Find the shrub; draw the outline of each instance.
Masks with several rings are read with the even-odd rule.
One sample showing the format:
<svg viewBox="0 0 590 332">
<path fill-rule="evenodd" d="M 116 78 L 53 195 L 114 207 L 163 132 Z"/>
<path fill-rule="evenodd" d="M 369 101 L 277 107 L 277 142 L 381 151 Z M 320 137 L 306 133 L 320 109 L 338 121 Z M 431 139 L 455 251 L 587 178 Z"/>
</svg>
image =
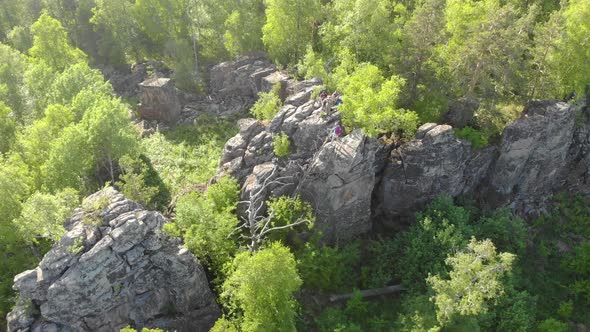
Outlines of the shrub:
<svg viewBox="0 0 590 332">
<path fill-rule="evenodd" d="M 214 272 L 221 272 L 224 264 L 230 261 L 236 249 L 236 243 L 229 237 L 238 223 L 238 219 L 234 212 L 237 206 L 239 191 L 238 182 L 232 178 L 223 178 L 210 187 L 206 194 L 202 194 L 194 192 L 179 199 L 176 208 L 176 219 L 174 223 L 169 223 L 164 226 L 165 231 L 174 236 L 183 236 L 186 247 L 203 261 L 211 266 Z"/>
<path fill-rule="evenodd" d="M 278 227 L 288 225 L 300 220 L 307 220 L 310 222 L 301 225 L 293 229 L 278 230 L 270 233 L 269 238 L 274 241 L 284 241 L 289 232 L 304 230 L 312 227 L 315 220 L 312 207 L 309 203 L 304 201 L 298 196 L 294 198 L 286 196 L 282 196 L 277 198 L 273 197 L 267 203 L 268 209 L 273 212 L 273 217 L 271 220 L 271 227 Z"/>
<path fill-rule="evenodd" d="M 273 145 L 273 150 L 276 156 L 281 157 L 285 157 L 289 155 L 290 153 L 290 141 L 289 136 L 283 133 L 283 134 L 276 135 L 274 136 Z"/>
<path fill-rule="evenodd" d="M 537 331 L 542 332 L 566 332 L 570 331 L 568 324 L 557 320 L 555 319 L 547 319 L 540 322 L 537 327 Z"/>
<path fill-rule="evenodd" d="M 297 304 L 293 297 L 294 293 L 299 290 L 302 282 L 297 272 L 295 259 L 290 250 L 279 243 L 274 243 L 270 246 L 255 253 L 244 252 L 237 255 L 232 264 L 233 270 L 223 284 L 221 297 L 226 301 L 226 307 L 231 309 L 232 313 L 243 331 L 295 331 L 295 319 Z"/>
<path fill-rule="evenodd" d="M 511 122 L 518 119 L 524 108 L 522 105 L 510 104 L 499 104 L 497 105 L 481 105 L 475 114 L 475 120 L 477 127 L 481 128 L 485 136 L 489 138 L 501 135 L 505 127 Z"/>
<path fill-rule="evenodd" d="M 281 83 L 279 82 L 273 86 L 272 90 L 268 92 L 260 92 L 257 100 L 250 111 L 257 119 L 269 121 L 273 119 L 278 112 L 282 104 L 279 94 L 281 89 Z"/>
<path fill-rule="evenodd" d="M 127 155 L 118 160 L 121 168 L 121 174 L 119 177 L 120 181 L 116 182 L 117 187 L 119 187 L 121 192 L 129 199 L 137 202 L 147 207 L 151 208 L 153 207 L 152 202 L 159 190 L 159 188 L 146 185 L 147 167 L 141 160 L 135 160 Z"/>
<path fill-rule="evenodd" d="M 459 138 L 463 139 L 470 142 L 475 149 L 480 149 L 488 145 L 488 139 L 482 131 L 473 128 L 469 126 L 463 127 L 465 128 L 455 130 L 455 135 Z"/>
<path fill-rule="evenodd" d="M 360 258 L 360 249 L 359 242 L 352 242 L 342 247 L 319 246 L 310 241 L 298 256 L 298 267 L 301 275 L 304 281 L 304 288 L 311 290 L 326 292 L 343 292 L 352 290 L 356 286 L 360 276 L 359 272 Z"/>
</svg>

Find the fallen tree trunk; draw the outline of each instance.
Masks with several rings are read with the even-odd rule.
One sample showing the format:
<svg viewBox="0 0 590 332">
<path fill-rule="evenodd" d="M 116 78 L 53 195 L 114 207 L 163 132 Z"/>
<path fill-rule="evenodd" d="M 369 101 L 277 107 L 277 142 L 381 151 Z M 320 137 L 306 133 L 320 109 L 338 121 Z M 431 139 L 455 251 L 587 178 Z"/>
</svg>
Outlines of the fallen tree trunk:
<svg viewBox="0 0 590 332">
<path fill-rule="evenodd" d="M 362 298 L 384 295 L 395 293 L 405 290 L 404 286 L 400 284 L 398 285 L 393 285 L 382 288 L 363 290 L 359 291 Z M 331 295 L 329 299 L 331 303 L 349 299 L 353 297 L 357 293 L 351 293 L 335 295 Z"/>
</svg>

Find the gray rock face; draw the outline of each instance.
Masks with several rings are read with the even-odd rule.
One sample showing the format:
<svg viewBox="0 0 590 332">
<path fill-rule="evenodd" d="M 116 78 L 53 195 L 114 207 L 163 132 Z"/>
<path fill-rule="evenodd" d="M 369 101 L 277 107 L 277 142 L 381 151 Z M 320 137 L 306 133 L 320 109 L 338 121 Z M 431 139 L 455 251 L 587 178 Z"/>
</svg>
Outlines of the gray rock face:
<svg viewBox="0 0 590 332">
<path fill-rule="evenodd" d="M 512 201 L 521 206 L 521 210 L 526 214 L 528 209 L 527 205 L 537 205 L 543 201 L 548 200 L 554 191 L 560 187 L 562 176 L 567 168 L 567 160 L 568 152 L 574 140 L 574 130 L 575 110 L 566 103 L 554 101 L 543 101 L 529 104 L 523 113 L 522 117 L 506 127 L 502 137 L 499 156 L 496 161 L 490 174 L 489 187 L 494 189 L 502 201 Z"/>
<path fill-rule="evenodd" d="M 472 191 L 485 175 L 493 156 L 493 148 L 477 152 L 472 151 L 470 143 L 455 138 L 453 128 L 447 125 L 425 124 L 418 129 L 415 139 L 393 150 L 383 173 L 380 187 L 377 192 L 376 198 L 380 207 L 378 211 L 385 220 L 394 220 L 400 218 L 408 218 L 426 203 L 442 193 L 446 193 L 455 196 Z"/>
<path fill-rule="evenodd" d="M 112 188 L 108 188 L 87 198 L 82 208 L 77 209 L 66 223 L 67 232 L 45 256 L 37 268 L 20 274 L 15 277 L 14 289 L 21 294 L 16 308 L 8 315 L 8 331 L 117 331 L 128 324 L 138 327 L 154 327 L 184 331 L 208 331 L 220 314 L 203 269 L 196 258 L 187 250 L 182 247 L 178 239 L 169 238 L 160 230 L 166 220 L 160 213 L 143 210 L 140 205 L 126 199 Z"/>
<path fill-rule="evenodd" d="M 347 240 L 357 235 L 365 233 L 371 229 L 372 193 L 378 179 L 376 174 L 383 168 L 387 148 L 377 141 L 366 138 L 360 131 L 356 131 L 347 136 L 337 137 L 333 135 L 334 128 L 340 124 L 340 114 L 335 111 L 326 113 L 320 102 L 310 99 L 314 87 L 322 82 L 316 79 L 299 83 L 291 90 L 294 94 L 286 98 L 284 106 L 266 127 L 254 119 L 243 120 L 239 123 L 240 133 L 227 142 L 220 163 L 219 175 L 232 174 L 242 185 L 242 199 L 247 199 L 251 191 L 262 186 L 265 181 L 269 183 L 276 179 L 282 179 L 279 184 L 274 183 L 264 190 L 265 197 L 285 195 L 300 195 L 314 206 L 318 228 L 323 230 L 327 242 Z M 273 135 L 286 134 L 290 139 L 291 155 L 278 159 L 273 152 Z"/>
<path fill-rule="evenodd" d="M 467 196 L 493 208 L 511 204 L 515 211 L 525 215 L 533 210 L 540 210 L 554 192 L 576 186 L 578 192 L 589 192 L 590 162 L 590 125 L 580 126 L 574 130 L 575 113 L 568 105 L 557 101 L 543 101 L 530 103 L 523 113 L 523 117 L 506 127 L 500 145 L 474 150 L 469 142 L 455 138 L 452 126 L 429 123 L 419 127 L 415 139 L 394 148 L 364 137 L 360 131 L 334 138 L 333 129 L 340 124 L 340 113 L 309 99 L 319 80 L 311 80 L 288 85 L 285 104 L 267 126 L 253 119 L 240 122 L 240 133 L 226 143 L 218 175 L 232 174 L 243 185 L 241 198 L 246 199 L 253 188 L 259 188 L 270 175 L 284 183 L 266 188 L 265 195 L 301 195 L 314 206 L 317 226 L 323 231 L 328 243 L 348 239 L 370 231 L 376 221 L 395 228 L 406 221 L 412 221 L 415 213 L 438 195 L 445 193 L 454 197 Z M 286 134 L 290 139 L 291 153 L 287 158 L 277 158 L 273 152 L 273 135 Z M 460 126 L 468 124 L 477 105 L 464 100 L 462 105 L 457 106 L 454 121 Z"/>
<path fill-rule="evenodd" d="M 385 161 L 387 148 L 375 139 L 370 139 L 363 135 L 360 130 L 355 130 L 348 136 L 334 140 L 324 145 L 311 163 L 297 190 L 305 199 L 313 204 L 317 222 L 317 227 L 323 231 L 327 242 L 336 243 L 342 240 L 348 240 L 371 230 L 372 204 L 372 195 L 377 179 L 376 173 L 382 169 Z"/>
<path fill-rule="evenodd" d="M 270 62 L 266 59 L 264 55 L 258 55 L 241 57 L 235 61 L 221 63 L 213 67 L 210 72 L 210 88 L 213 93 L 221 95 L 236 95 L 244 97 L 256 98 L 259 91 L 268 91 L 273 86 L 264 85 L 265 90 L 263 88 L 263 79 L 268 76 L 277 72 L 277 68 Z"/>
<path fill-rule="evenodd" d="M 449 106 L 449 110 L 444 114 L 444 121 L 452 126 L 456 128 L 462 128 L 470 124 L 473 120 L 475 113 L 479 107 L 479 102 L 475 100 L 466 98 L 462 98 Z"/>
<path fill-rule="evenodd" d="M 143 119 L 160 121 L 168 123 L 173 123 L 179 118 L 181 111 L 181 104 L 175 87 L 169 78 L 155 78 L 143 82 L 139 84 L 140 90 L 139 94 L 140 104 L 138 108 L 138 113 Z"/>
<path fill-rule="evenodd" d="M 273 135 L 285 133 L 290 137 L 292 153 L 286 158 L 285 163 L 297 161 L 306 163 L 313 154 L 319 150 L 336 125 L 340 123 L 339 114 L 335 113 L 329 115 L 323 114 L 320 103 L 309 99 L 310 95 L 305 99 L 297 101 L 303 105 L 297 106 L 286 103 L 267 127 L 255 119 L 245 119 L 238 122 L 240 132 L 226 143 L 220 163 L 219 175 L 230 174 L 243 183 L 247 176 L 251 174 L 255 166 L 269 162 L 275 158 L 273 150 Z M 309 88 L 315 84 L 319 84 L 319 81 L 312 81 Z"/>
</svg>

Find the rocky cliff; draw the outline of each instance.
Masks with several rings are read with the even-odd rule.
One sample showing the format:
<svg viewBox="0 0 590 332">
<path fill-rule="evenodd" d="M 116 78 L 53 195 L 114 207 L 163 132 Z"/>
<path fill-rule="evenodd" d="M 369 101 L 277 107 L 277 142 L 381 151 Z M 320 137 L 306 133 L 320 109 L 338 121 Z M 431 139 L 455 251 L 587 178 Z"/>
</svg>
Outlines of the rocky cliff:
<svg viewBox="0 0 590 332">
<path fill-rule="evenodd" d="M 395 228 L 412 220 L 414 213 L 435 197 L 443 193 L 456 197 L 467 196 L 488 207 L 510 206 L 516 213 L 525 216 L 535 216 L 546 211 L 550 197 L 560 191 L 588 192 L 587 176 L 590 165 L 589 155 L 590 127 L 584 120 L 583 107 L 574 107 L 558 100 L 534 101 L 528 104 L 520 118 L 506 127 L 498 144 L 476 151 L 469 142 L 456 138 L 452 127 L 448 125 L 426 124 L 418 129 L 415 139 L 400 145 L 389 145 L 367 137 L 357 131 L 338 136 L 332 134 L 335 127 L 340 125 L 340 114 L 335 110 L 326 110 L 318 100 L 310 100 L 311 93 L 290 91 L 283 106 L 274 119 L 265 125 L 253 119 L 240 120 L 240 133 L 227 142 L 220 164 L 219 175 L 231 174 L 241 182 L 244 200 L 253 188 L 270 182 L 264 195 L 300 195 L 314 205 L 318 227 L 323 231 L 328 242 L 346 240 L 370 231 L 377 225 Z M 273 135 L 282 133 L 289 135 L 293 153 L 283 158 L 274 157 L 272 145 Z M 306 81 L 299 84 L 309 87 L 321 83 L 317 81 Z"/>
<path fill-rule="evenodd" d="M 8 316 L 8 331 L 116 331 L 128 325 L 183 331 L 208 331 L 220 314 L 203 268 L 192 254 L 182 247 L 179 240 L 168 237 L 162 233 L 161 229 L 166 220 L 160 213 L 145 210 L 138 204 L 127 199 L 111 188 L 107 188 L 85 199 L 82 208 L 76 209 L 72 217 L 66 221 L 67 234 L 47 253 L 36 269 L 23 272 L 15 277 L 14 287 L 20 294 L 16 307 Z"/>
</svg>

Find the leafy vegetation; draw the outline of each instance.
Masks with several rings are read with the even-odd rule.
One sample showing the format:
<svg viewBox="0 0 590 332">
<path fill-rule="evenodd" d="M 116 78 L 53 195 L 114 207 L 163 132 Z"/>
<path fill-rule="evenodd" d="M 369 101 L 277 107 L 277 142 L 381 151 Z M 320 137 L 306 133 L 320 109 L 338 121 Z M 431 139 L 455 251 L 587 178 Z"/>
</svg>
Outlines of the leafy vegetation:
<svg viewBox="0 0 590 332">
<path fill-rule="evenodd" d="M 331 246 L 324 245 L 313 227 L 312 203 L 297 197 L 271 197 L 248 224 L 238 218 L 239 188 L 236 180 L 221 178 L 208 187 L 204 185 L 215 173 L 224 143 L 238 131 L 230 119 L 205 117 L 140 140 L 128 117 L 129 109 L 95 67 L 126 70 L 129 65 L 148 59 L 161 60 L 172 69 L 178 86 L 189 93 L 206 89 L 206 72 L 213 62 L 265 50 L 279 66 L 304 78 L 320 77 L 326 89 L 342 95 L 338 108 L 348 132 L 358 128 L 371 137 L 390 136 L 399 140 L 409 140 L 421 123 L 440 120 L 452 103 L 465 97 L 480 104 L 470 125 L 455 132 L 477 149 L 494 142 L 507 124 L 520 116 L 525 102 L 534 98 L 561 98 L 575 91 L 581 97 L 590 84 L 589 0 L 553 1 L 443 0 L 405 1 L 367 0 L 120 0 L 66 1 L 5 0 L 0 7 L 0 262 L 0 318 L 10 310 L 14 296 L 11 287 L 13 276 L 38 264 L 39 258 L 64 231 L 61 223 L 84 196 L 110 184 L 147 207 L 166 211 L 173 197 L 177 197 L 174 222 L 165 225 L 169 234 L 182 237 L 186 246 L 204 262 L 215 279 L 225 314 L 213 331 L 289 331 L 296 330 L 371 331 L 479 331 L 567 331 L 575 324 L 590 325 L 590 282 L 589 205 L 586 197 L 557 196 L 553 212 L 527 223 L 507 210 L 485 211 L 459 206 L 448 196 L 440 196 L 423 209 L 408 228 L 389 238 L 386 234 Z M 280 111 L 283 86 L 277 85 L 270 92 L 262 93 L 250 112 L 261 121 L 270 121 Z M 398 294 L 365 299 L 359 289 L 383 287 L 400 283 L 404 290 Z M 272 145 L 278 158 L 291 153 L 287 135 L 276 136 Z M 343 303 L 321 302 L 323 295 L 353 292 L 351 297 Z M 84 206 L 88 224 L 97 223 L 96 206 Z M 70 250 L 81 250 L 78 242 Z"/>
<path fill-rule="evenodd" d="M 282 104 L 281 100 L 279 96 L 281 86 L 279 82 L 268 92 L 259 92 L 258 99 L 250 111 L 257 119 L 265 121 L 271 121 L 278 112 Z"/>
<path fill-rule="evenodd" d="M 290 150 L 290 140 L 288 136 L 289 135 L 283 134 L 285 133 L 274 136 L 273 143 L 273 150 L 276 156 L 281 157 L 285 157 L 289 155 L 291 151 Z"/>
</svg>

